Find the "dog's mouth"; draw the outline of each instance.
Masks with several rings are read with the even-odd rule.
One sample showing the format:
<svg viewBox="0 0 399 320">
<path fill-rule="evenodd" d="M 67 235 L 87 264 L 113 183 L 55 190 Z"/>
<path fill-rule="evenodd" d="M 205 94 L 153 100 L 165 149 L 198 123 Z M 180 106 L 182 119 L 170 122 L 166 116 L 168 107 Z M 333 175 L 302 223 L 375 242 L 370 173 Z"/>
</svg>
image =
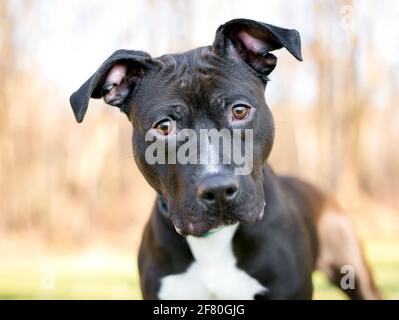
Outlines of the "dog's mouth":
<svg viewBox="0 0 399 320">
<path fill-rule="evenodd" d="M 205 222 L 199 222 L 195 223 L 191 222 L 188 223 L 186 228 L 181 228 L 174 224 L 175 229 L 177 233 L 183 236 L 184 236 L 206 237 L 216 232 L 224 227 L 232 225 L 238 223 L 238 221 L 237 220 L 229 219 L 225 219 L 225 220 L 210 224 Z"/>
<path fill-rule="evenodd" d="M 263 219 L 264 211 L 264 206 L 261 211 L 256 215 L 255 219 L 247 220 L 240 219 L 231 217 L 224 217 L 219 219 L 215 221 L 208 221 L 204 220 L 198 221 L 190 221 L 181 226 L 174 222 L 173 224 L 177 233 L 183 236 L 206 237 L 218 231 L 225 227 L 233 225 L 238 223 L 249 224 L 259 222 Z"/>
</svg>

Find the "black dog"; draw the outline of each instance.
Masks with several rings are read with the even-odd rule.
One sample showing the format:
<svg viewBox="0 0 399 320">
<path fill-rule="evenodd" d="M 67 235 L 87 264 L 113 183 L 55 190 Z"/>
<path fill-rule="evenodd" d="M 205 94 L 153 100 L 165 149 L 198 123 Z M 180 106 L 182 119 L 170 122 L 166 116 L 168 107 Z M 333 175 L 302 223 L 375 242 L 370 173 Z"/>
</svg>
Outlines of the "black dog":
<svg viewBox="0 0 399 320">
<path fill-rule="evenodd" d="M 359 299 L 379 297 L 360 247 L 347 217 L 333 199 L 312 186 L 294 178 L 276 176 L 266 162 L 272 148 L 274 137 L 274 127 L 272 115 L 265 102 L 264 91 L 270 74 L 276 66 L 277 58 L 269 52 L 284 47 L 297 59 L 302 61 L 299 32 L 245 19 L 235 19 L 218 28 L 213 45 L 199 48 L 180 54 L 174 54 L 153 58 L 143 51 L 117 50 L 71 97 L 70 101 L 77 121 L 83 121 L 90 98 L 103 98 L 107 104 L 120 108 L 127 116 L 134 128 L 132 143 L 136 162 L 149 183 L 159 193 L 154 210 L 145 230 L 139 255 L 139 266 L 142 290 L 144 299 L 254 299 L 310 299 L 312 295 L 312 273 L 317 266 L 334 283 L 339 286 L 352 298 Z M 175 135 L 186 127 L 198 132 L 202 129 L 251 129 L 253 133 L 253 165 L 251 174 L 234 175 L 235 164 L 149 164 L 145 157 L 146 150 L 150 143 L 144 136 L 150 131 L 168 144 Z M 340 273 L 343 265 L 350 265 L 355 282 L 347 288 L 341 285 L 342 277 L 350 274 Z M 214 153 L 214 146 L 208 141 L 207 148 Z M 221 159 L 222 152 L 213 155 Z"/>
</svg>

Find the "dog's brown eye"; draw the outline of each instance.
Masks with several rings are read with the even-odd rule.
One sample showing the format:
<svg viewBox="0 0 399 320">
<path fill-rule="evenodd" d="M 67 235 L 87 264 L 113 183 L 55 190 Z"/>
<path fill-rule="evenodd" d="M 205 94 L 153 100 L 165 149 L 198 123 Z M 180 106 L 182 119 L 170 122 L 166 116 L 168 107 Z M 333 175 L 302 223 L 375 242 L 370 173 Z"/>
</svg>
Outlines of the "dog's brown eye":
<svg viewBox="0 0 399 320">
<path fill-rule="evenodd" d="M 165 136 L 169 135 L 173 130 L 173 122 L 170 120 L 163 120 L 159 122 L 158 122 L 155 127 L 157 131 L 161 134 Z"/>
<path fill-rule="evenodd" d="M 245 105 L 239 104 L 241 105 L 235 105 L 232 109 L 232 111 L 234 119 L 240 120 L 244 119 L 248 116 L 250 111 L 250 107 L 249 107 Z"/>
</svg>

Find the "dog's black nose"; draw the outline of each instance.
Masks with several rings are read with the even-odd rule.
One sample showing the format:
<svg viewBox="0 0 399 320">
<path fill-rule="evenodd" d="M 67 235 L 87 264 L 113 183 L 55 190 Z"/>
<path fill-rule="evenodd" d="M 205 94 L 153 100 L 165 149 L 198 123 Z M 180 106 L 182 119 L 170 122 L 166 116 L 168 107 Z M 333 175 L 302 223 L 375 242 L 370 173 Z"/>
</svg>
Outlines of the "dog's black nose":
<svg viewBox="0 0 399 320">
<path fill-rule="evenodd" d="M 215 175 L 204 178 L 198 183 L 197 188 L 197 196 L 199 200 L 208 206 L 228 204 L 234 201 L 237 196 L 239 189 L 239 184 L 238 180 L 235 176 L 231 175 L 220 175 Z"/>
</svg>

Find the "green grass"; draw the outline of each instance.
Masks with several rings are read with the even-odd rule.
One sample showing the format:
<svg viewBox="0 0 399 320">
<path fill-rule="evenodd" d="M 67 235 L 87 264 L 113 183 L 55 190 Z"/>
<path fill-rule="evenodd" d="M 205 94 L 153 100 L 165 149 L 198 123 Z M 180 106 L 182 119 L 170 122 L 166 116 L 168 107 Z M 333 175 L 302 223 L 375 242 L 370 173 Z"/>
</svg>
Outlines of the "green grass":
<svg viewBox="0 0 399 320">
<path fill-rule="evenodd" d="M 139 287 L 136 263 L 133 255 L 123 255 L 106 252 L 98 252 L 94 251 L 77 255 L 51 256 L 45 259 L 35 258 L 31 260 L 26 260 L 19 258 L 0 262 L 0 299 L 140 299 L 141 295 Z"/>
<path fill-rule="evenodd" d="M 141 299 L 135 258 L 133 254 L 119 254 L 98 250 L 92 250 L 78 255 L 67 254 L 63 255 L 34 256 L 27 258 L 17 256 L 13 258 L 3 256 L 0 262 L 0 299 Z M 373 269 L 376 281 L 386 299 L 399 299 L 399 241 L 367 242 L 366 252 Z M 319 272 L 315 272 L 314 277 L 315 290 L 314 299 L 342 299 L 347 298 L 338 290 L 329 284 L 324 275 Z"/>
</svg>

